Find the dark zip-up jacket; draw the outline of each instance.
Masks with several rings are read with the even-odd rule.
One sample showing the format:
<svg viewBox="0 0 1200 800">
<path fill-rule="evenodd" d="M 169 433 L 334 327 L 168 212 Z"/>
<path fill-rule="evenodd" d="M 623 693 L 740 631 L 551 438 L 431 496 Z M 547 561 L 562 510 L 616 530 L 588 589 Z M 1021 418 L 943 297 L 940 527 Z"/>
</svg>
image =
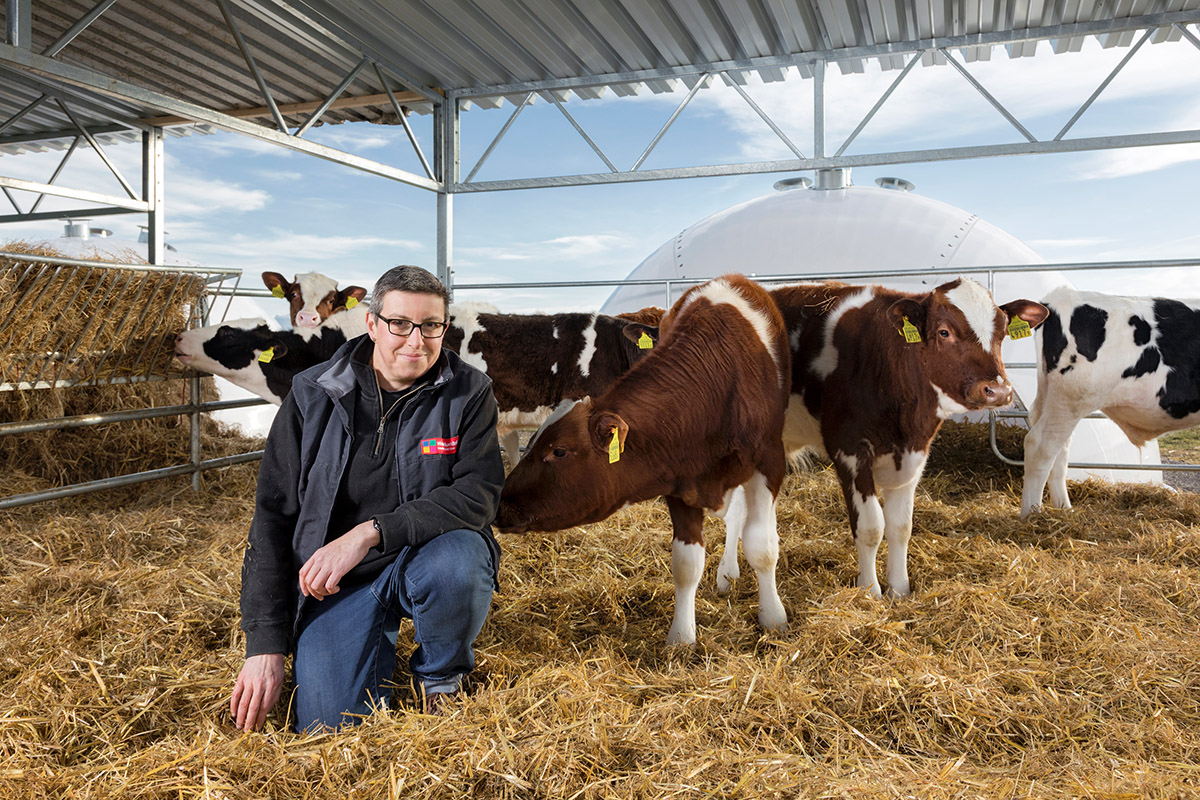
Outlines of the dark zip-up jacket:
<svg viewBox="0 0 1200 800">
<path fill-rule="evenodd" d="M 365 335 L 347 342 L 326 362 L 298 374 L 272 426 L 260 468 L 255 511 L 243 564 L 241 602 L 242 626 L 247 638 L 246 655 L 291 652 L 296 624 L 303 599 L 298 583 L 299 568 L 328 540 L 345 532 L 330 530 L 331 516 L 352 446 L 357 393 L 364 390 L 356 380 L 353 359 L 356 348 L 373 346 Z M 489 529 L 497 511 L 504 475 L 496 431 L 498 412 L 488 376 L 461 361 L 455 353 L 444 350 L 433 368 L 437 375 L 417 389 L 400 407 L 395 439 L 395 501 L 392 510 L 374 515 L 381 529 L 381 542 L 367 557 L 382 561 L 409 557 L 411 549 L 455 528 L 477 530 L 486 538 L 498 565 L 499 547 Z M 357 414 L 372 404 L 359 403 Z"/>
</svg>

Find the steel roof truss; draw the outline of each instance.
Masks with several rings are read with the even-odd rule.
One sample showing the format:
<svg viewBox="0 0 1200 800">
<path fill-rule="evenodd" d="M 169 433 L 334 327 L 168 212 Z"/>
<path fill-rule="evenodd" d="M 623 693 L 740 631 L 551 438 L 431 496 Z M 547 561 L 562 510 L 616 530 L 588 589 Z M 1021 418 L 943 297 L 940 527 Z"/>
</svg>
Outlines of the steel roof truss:
<svg viewBox="0 0 1200 800">
<path fill-rule="evenodd" d="M 95 71 L 50 59 L 4 44 L 0 44 L 0 63 L 26 73 L 30 73 L 119 99 L 125 99 L 220 128 L 277 144 L 366 172 L 437 192 L 439 185 L 428 178 L 331 147 L 308 141 L 189 102 L 177 99 Z M 135 210 L 145 211 L 144 203 Z"/>
<path fill-rule="evenodd" d="M 953 36 L 916 38 L 901 42 L 890 42 L 835 48 L 827 43 L 820 49 L 783 56 L 768 56 L 557 79 L 521 82 L 456 90 L 457 95 L 465 99 L 503 95 L 519 95 L 526 91 L 544 91 L 664 80 L 707 72 L 791 67 L 814 68 L 821 62 L 902 56 L 917 52 L 932 51 L 940 58 L 939 48 L 946 50 L 1007 45 L 1079 36 L 1101 36 L 1180 24 L 1196 23 L 1200 12 L 1194 9 L 1111 19 L 1089 20 L 1069 24 L 1012 29 L 1010 24 L 1006 29 Z M 1012 4 L 1005 4 L 1010 12 Z"/>
<path fill-rule="evenodd" d="M 103 194 L 85 190 L 74 189 L 4 176 L 0 176 L 0 186 L 6 186 L 15 189 L 68 198 L 112 206 L 132 211 L 145 212 L 149 211 L 149 205 L 144 201 Z"/>
<path fill-rule="evenodd" d="M 110 207 L 103 208 L 83 208 L 0 216 L 0 224 L 11 222 L 25 222 L 47 220 L 59 220 L 72 217 L 93 217 L 120 215 L 134 213 L 129 209 Z M 8 189 L 0 186 L 0 190 L 8 194 Z"/>
<path fill-rule="evenodd" d="M 400 106 L 390 86 L 388 81 L 378 63 L 372 63 L 373 68 L 393 108 L 405 131 L 410 143 L 426 174 L 432 180 L 436 180 L 434 173 L 426 158 L 414 133 L 408 121 L 405 109 Z"/>
<path fill-rule="evenodd" d="M 125 190 L 130 199 L 139 199 L 137 194 L 123 176 L 96 139 L 79 121 L 67 105 L 61 99 L 56 101 L 60 107 L 76 127 L 83 135 L 89 144 L 116 178 Z"/>
<path fill-rule="evenodd" d="M 465 178 L 465 182 L 469 183 L 474 177 L 509 130 L 517 118 L 530 102 L 533 96 L 533 92 L 527 92 L 521 102 L 517 104 L 515 109 L 485 150 L 478 161 Z"/>
<path fill-rule="evenodd" d="M 608 167 L 612 173 L 617 173 L 620 171 L 605 154 L 583 128 L 566 109 L 564 104 L 557 94 L 550 92 L 549 96 L 559 110 L 580 135 Z"/>
<path fill-rule="evenodd" d="M 630 171 L 637 172 L 643 163 L 700 89 L 709 85 L 710 73 L 705 73 L 691 88 L 686 96 L 678 105 L 669 118 L 660 129 L 646 148 L 633 165 Z M 613 172 L 618 171 L 614 167 Z"/>
<path fill-rule="evenodd" d="M 0 188 L 16 211 L 18 218 L 23 217 L 23 212 L 7 186 L 0 186 Z M 0 222 L 5 218 L 0 217 Z"/>
<path fill-rule="evenodd" d="M 57 166 L 48 182 L 50 184 L 54 184 L 81 141 L 81 137 L 77 136 L 72 140 L 72 143 Z M 39 206 L 46 196 L 44 193 L 39 195 L 29 212 L 31 214 L 36 213 Z"/>
<path fill-rule="evenodd" d="M 797 158 L 804 158 L 803 153 L 799 150 L 779 127 L 755 102 L 741 85 L 735 82 L 729 83 L 741 96 L 749 106 L 770 128 L 785 145 L 795 154 Z"/>
<path fill-rule="evenodd" d="M 865 116 L 834 155 L 836 157 L 841 156 L 859 134 L 877 113 L 899 85 L 922 58 L 923 53 L 917 53 L 909 61 L 902 71 Z"/>
<path fill-rule="evenodd" d="M 327 111 L 330 106 L 346 89 L 349 85 L 370 62 L 370 57 L 364 56 L 358 63 L 343 79 L 339 84 L 312 113 L 306 121 L 297 129 L 295 136 L 299 138 Z"/>
<path fill-rule="evenodd" d="M 1036 142 L 1037 138 L 1032 134 L 989 92 L 982 85 L 965 67 L 944 48 L 938 50 L 952 66 L 998 111 L 1030 142 Z"/>
<path fill-rule="evenodd" d="M 1189 31 L 1184 24 L 1176 23 L 1175 26 L 1182 34 L 1186 38 L 1196 47 L 1200 49 L 1200 39 L 1194 34 Z"/>
<path fill-rule="evenodd" d="M 19 110 L 6 120 L 0 123 L 0 132 L 2 132 L 7 128 L 14 124 L 34 110 L 51 97 L 47 93 L 41 95 Z"/>
<path fill-rule="evenodd" d="M 86 13 L 41 54 L 48 57 L 54 57 L 72 41 L 85 30 L 98 18 L 114 4 L 117 0 L 101 0 Z"/>
<path fill-rule="evenodd" d="M 1129 50 L 1106 78 L 1100 84 L 1092 94 L 1072 116 L 1063 128 L 1053 137 L 1053 141 L 1059 141 L 1074 125 L 1090 107 L 1100 95 L 1110 84 L 1138 51 L 1151 37 L 1154 33 L 1154 29 L 1148 29 L 1141 38 Z"/>
<path fill-rule="evenodd" d="M 228 4 L 227 0 L 216 0 L 221 12 L 232 35 L 241 53 L 265 100 L 266 104 L 277 127 L 282 132 L 287 133 L 288 129 L 286 123 L 256 62 L 249 48 L 244 39 Z"/>
</svg>

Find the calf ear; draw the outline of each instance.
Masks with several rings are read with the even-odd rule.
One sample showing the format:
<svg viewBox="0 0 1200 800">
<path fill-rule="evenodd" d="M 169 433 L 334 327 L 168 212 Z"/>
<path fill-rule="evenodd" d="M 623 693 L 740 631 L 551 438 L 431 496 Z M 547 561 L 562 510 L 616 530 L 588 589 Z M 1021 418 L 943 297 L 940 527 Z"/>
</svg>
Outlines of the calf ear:
<svg viewBox="0 0 1200 800">
<path fill-rule="evenodd" d="M 272 349 L 272 360 L 278 359 L 286 355 L 288 351 L 287 345 L 283 340 L 276 336 L 272 335 L 264 339 L 262 343 L 262 349 L 265 350 L 269 348 Z"/>
<path fill-rule="evenodd" d="M 354 285 L 346 287 L 338 292 L 338 305 L 347 305 L 349 300 L 353 299 L 356 303 L 361 302 L 368 292 L 365 288 Z M 350 307 L 355 305 L 351 303 Z"/>
<path fill-rule="evenodd" d="M 1045 320 L 1050 312 L 1042 304 L 1024 299 L 1019 299 L 1004 304 L 999 307 L 1006 313 L 1010 323 L 1016 316 L 1028 323 L 1031 327 L 1035 328 Z"/>
<path fill-rule="evenodd" d="M 290 282 L 280 273 L 265 270 L 262 274 L 262 278 L 265 286 L 272 291 L 273 295 L 279 297 L 285 296 Z"/>
<path fill-rule="evenodd" d="M 623 451 L 629 429 L 627 424 L 616 412 L 602 411 L 591 415 L 589 421 L 592 443 L 597 452 L 608 453 L 612 441 L 613 429 L 617 429 L 618 445 L 619 451 Z"/>
<path fill-rule="evenodd" d="M 902 331 L 905 318 L 920 331 L 925 332 L 926 306 L 911 298 L 902 298 L 891 305 L 888 310 L 888 315 L 897 331 Z"/>
<path fill-rule="evenodd" d="M 634 322 L 628 322 L 622 330 L 623 335 L 630 341 L 638 345 L 644 335 L 654 343 L 658 343 L 659 329 L 657 326 L 651 326 Z"/>
</svg>

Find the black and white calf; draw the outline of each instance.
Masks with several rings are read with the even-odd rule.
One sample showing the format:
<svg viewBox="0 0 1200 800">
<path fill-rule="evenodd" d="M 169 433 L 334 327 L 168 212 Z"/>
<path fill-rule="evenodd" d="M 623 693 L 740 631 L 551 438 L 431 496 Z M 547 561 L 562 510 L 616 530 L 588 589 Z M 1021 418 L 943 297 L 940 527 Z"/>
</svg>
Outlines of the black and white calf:
<svg viewBox="0 0 1200 800">
<path fill-rule="evenodd" d="M 252 318 L 229 321 L 216 325 L 185 331 L 177 336 L 175 356 L 186 367 L 219 376 L 277 405 L 281 404 L 290 390 L 293 377 L 304 369 L 327 360 L 343 343 L 366 332 L 366 304 L 333 315 L 318 326 L 293 330 L 271 330 L 264 319 Z"/>
<path fill-rule="evenodd" d="M 1105 413 L 1137 447 L 1167 432 L 1200 423 L 1200 302 L 1160 298 L 1115 296 L 1060 287 L 1052 291 L 1042 302 L 1051 312 L 1038 332 L 1038 390 L 1029 415 L 1030 430 L 1025 439 L 1025 470 L 1021 512 L 1022 519 L 1040 508 L 1048 478 L 1052 507 L 1071 508 L 1066 485 L 1068 454 L 1071 436 L 1077 422 L 1097 409 Z"/>
<path fill-rule="evenodd" d="M 445 336 L 445 347 L 458 353 L 464 361 L 486 372 L 491 377 L 499 411 L 498 433 L 511 465 L 519 460 L 519 430 L 541 426 L 561 400 L 600 395 L 654 345 L 649 333 L 657 330 L 629 320 L 595 313 L 501 314 L 491 305 L 467 302 L 451 306 L 451 325 Z"/>
</svg>

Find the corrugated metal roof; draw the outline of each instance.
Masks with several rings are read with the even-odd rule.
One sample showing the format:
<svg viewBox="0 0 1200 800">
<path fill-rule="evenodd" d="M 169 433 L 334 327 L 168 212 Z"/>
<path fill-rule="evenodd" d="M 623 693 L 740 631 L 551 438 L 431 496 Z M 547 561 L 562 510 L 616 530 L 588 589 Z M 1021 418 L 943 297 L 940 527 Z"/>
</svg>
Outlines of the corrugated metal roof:
<svg viewBox="0 0 1200 800">
<path fill-rule="evenodd" d="M 494 106 L 508 99 L 519 103 L 527 87 L 565 97 L 673 91 L 681 83 L 693 86 L 706 65 L 722 66 L 727 81 L 743 82 L 748 71 L 774 82 L 790 74 L 811 75 L 812 53 L 833 57 L 842 71 L 861 71 L 867 59 L 876 58 L 886 70 L 906 65 L 905 46 L 925 39 L 927 63 L 943 60 L 935 46 L 946 40 L 969 60 L 991 58 L 996 44 L 987 35 L 1035 29 L 1060 53 L 1079 49 L 1085 37 L 1074 28 L 1054 37 L 1061 26 L 1184 11 L 1187 21 L 1200 20 L 1200 0 L 813 0 L 353 0 L 232 0 L 232 16 L 289 126 L 296 127 L 366 56 L 384 69 L 392 91 L 417 90 L 399 98 L 406 107 L 425 113 L 433 92 L 465 92 L 471 103 Z M 262 95 L 217 2 L 164 2 L 160 0 L 119 0 L 59 53 L 59 60 L 217 111 L 235 111 L 272 126 Z M 15 153 L 66 144 L 30 141 L 50 135 L 75 136 L 75 125 L 56 101 L 42 102 L 15 122 L 10 119 L 46 91 L 63 97 L 82 125 L 103 128 L 103 138 L 135 139 L 138 121 L 161 116 L 158 108 L 65 88 L 10 67 L 0 67 L 0 150 Z M 377 71 L 369 68 L 359 72 L 342 93 L 344 106 L 331 109 L 320 119 L 323 124 L 351 121 L 398 122 Z M 92 7 L 92 0 L 41 0 L 32 3 L 32 51 L 41 54 Z M 1109 29 L 1098 34 L 1105 47 L 1130 45 L 1136 32 Z M 1035 41 L 1005 43 L 1010 58 L 1033 55 Z M 1155 40 L 1179 39 L 1180 30 L 1163 25 Z"/>
</svg>

